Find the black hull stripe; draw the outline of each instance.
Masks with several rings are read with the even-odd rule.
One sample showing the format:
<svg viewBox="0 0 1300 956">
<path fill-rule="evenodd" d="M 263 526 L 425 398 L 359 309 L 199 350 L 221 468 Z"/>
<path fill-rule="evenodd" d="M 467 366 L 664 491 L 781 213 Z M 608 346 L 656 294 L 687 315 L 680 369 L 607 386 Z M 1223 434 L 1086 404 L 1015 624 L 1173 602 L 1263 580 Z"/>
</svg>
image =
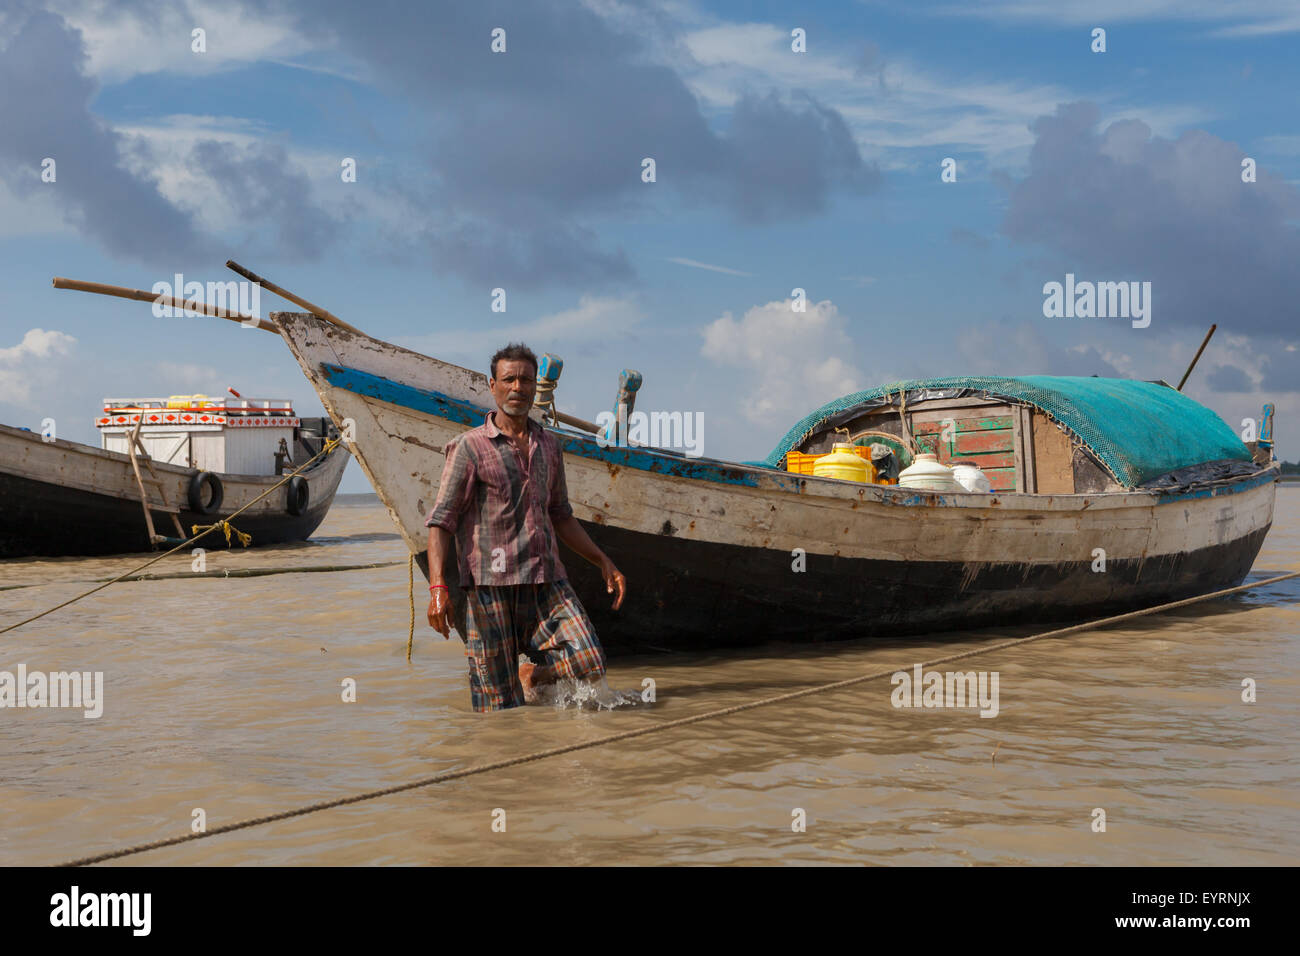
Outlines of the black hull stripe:
<svg viewBox="0 0 1300 956">
<path fill-rule="evenodd" d="M 884 561 L 807 554 L 805 571 L 794 572 L 790 553 L 644 534 L 582 522 L 591 537 L 627 576 L 629 591 L 622 610 L 614 613 L 597 569 L 565 550 L 563 557 L 571 579 L 608 651 L 613 654 L 656 648 L 699 649 L 750 645 L 772 640 L 799 642 L 907 635 L 996 626 L 1085 620 L 1197 595 L 1242 583 L 1268 534 L 1267 525 L 1236 541 L 1184 554 L 1139 560 L 1111 560 L 1103 573 L 1093 572 L 1089 561 L 1046 564 L 990 564 L 971 569 L 961 562 Z"/>
</svg>

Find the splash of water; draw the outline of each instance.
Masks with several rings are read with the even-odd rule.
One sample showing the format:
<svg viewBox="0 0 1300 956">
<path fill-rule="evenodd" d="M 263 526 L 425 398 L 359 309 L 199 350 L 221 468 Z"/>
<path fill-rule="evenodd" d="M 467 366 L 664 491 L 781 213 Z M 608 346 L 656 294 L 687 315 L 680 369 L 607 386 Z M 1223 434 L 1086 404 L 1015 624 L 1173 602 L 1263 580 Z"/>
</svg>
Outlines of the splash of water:
<svg viewBox="0 0 1300 956">
<path fill-rule="evenodd" d="M 619 707 L 639 705 L 645 703 L 640 693 L 634 690 L 621 691 L 610 687 L 603 673 L 597 679 L 577 680 L 565 678 L 533 687 L 528 704 L 549 705 L 560 711 L 570 707 L 587 710 L 612 710 Z M 521 662 L 527 659 L 521 654 Z"/>
</svg>

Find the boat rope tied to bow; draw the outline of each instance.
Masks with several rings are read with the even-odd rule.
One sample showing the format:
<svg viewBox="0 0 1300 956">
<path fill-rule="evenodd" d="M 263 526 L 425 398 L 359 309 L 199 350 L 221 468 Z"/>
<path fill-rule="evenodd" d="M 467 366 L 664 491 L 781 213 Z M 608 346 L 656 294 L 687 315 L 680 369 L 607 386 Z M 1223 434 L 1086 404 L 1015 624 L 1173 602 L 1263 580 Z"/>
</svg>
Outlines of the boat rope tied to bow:
<svg viewBox="0 0 1300 956">
<path fill-rule="evenodd" d="M 141 571 L 191 545 L 222 525 L 230 528 L 230 521 L 303 472 L 315 462 L 331 453 L 340 443 L 341 439 L 328 439 L 318 453 L 294 471 L 234 512 L 227 519 L 208 526 L 200 532 L 194 525 L 195 532 L 192 537 L 132 569 L 68 600 L 1 629 L 0 634 L 7 633 L 81 600 L 116 583 L 133 577 Z M 230 539 L 230 530 L 226 530 L 228 544 Z"/>
<path fill-rule="evenodd" d="M 967 658 L 1017 647 L 1033 642 L 1092 630 L 1153 614 L 1180 608 L 1300 577 L 1300 569 L 1285 574 L 1189 598 L 952 654 L 918 664 L 910 661 L 862 675 L 719 709 L 492 762 L 444 772 L 420 779 L 210 828 L 101 853 L 60 864 L 64 866 L 85 866 L 178 844 L 348 805 L 557 756 L 665 731 L 758 708 L 844 688 L 872 680 L 890 677 L 897 672 L 918 666 L 925 669 Z"/>
<path fill-rule="evenodd" d="M 196 524 L 192 526 L 192 534 L 198 534 L 201 530 L 205 533 L 214 529 L 221 529 L 224 533 L 227 546 L 231 546 L 232 532 L 236 536 L 243 547 L 248 547 L 252 541 L 252 535 L 238 530 L 227 520 L 220 520 L 210 525 L 200 525 Z"/>
</svg>

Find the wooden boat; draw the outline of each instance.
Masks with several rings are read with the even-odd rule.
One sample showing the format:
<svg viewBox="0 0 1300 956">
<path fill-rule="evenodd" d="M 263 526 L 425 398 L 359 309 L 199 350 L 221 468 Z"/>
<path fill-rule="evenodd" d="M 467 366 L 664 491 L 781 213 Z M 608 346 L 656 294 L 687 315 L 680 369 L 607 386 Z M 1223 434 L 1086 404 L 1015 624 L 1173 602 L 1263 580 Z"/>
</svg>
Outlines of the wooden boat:
<svg viewBox="0 0 1300 956">
<path fill-rule="evenodd" d="M 193 526 L 222 521 L 282 479 L 277 471 L 293 471 L 292 462 L 305 463 L 321 450 L 325 438 L 336 434 L 327 418 L 298 419 L 287 401 L 176 396 L 171 399 L 107 399 L 97 423 L 103 448 L 48 437 L 0 424 L 0 556 L 93 555 L 148 550 L 168 536 L 174 541 L 190 537 Z M 251 546 L 304 540 L 315 531 L 330 507 L 348 457 L 341 447 L 235 519 L 234 528 L 251 536 Z M 195 545 L 207 549 L 226 547 L 225 535 L 214 531 Z M 132 432 L 141 444 L 131 446 Z"/>
<path fill-rule="evenodd" d="M 1238 583 L 1246 576 L 1271 524 L 1278 467 L 1269 450 L 1247 448 L 1218 416 L 1163 383 L 1037 377 L 1028 379 L 949 379 L 899 385 L 847 397 L 807 417 L 764 462 L 727 462 L 641 447 L 605 447 L 592 435 L 558 427 L 572 506 L 585 529 L 627 576 L 630 588 L 623 608 L 615 614 L 595 569 L 568 553 L 565 567 L 610 652 L 739 645 L 774 639 L 799 641 L 901 634 L 1089 617 L 1185 597 Z M 350 446 L 411 551 L 423 565 L 427 540 L 424 519 L 437 493 L 446 442 L 482 421 L 494 404 L 484 375 L 338 327 L 305 312 L 270 315 Z M 782 469 L 787 453 L 828 451 L 838 427 L 854 436 L 933 435 L 940 454 L 980 462 L 995 482 L 994 493 L 942 493 L 800 475 Z"/>
</svg>

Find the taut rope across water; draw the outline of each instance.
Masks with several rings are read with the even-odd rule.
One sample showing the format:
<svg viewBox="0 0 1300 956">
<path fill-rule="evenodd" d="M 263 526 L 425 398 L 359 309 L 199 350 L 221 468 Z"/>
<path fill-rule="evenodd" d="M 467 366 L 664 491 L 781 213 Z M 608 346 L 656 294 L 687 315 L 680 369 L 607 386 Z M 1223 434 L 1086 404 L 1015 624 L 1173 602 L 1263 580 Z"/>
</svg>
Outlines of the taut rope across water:
<svg viewBox="0 0 1300 956">
<path fill-rule="evenodd" d="M 840 689 L 896 673 L 901 668 L 897 665 L 863 675 L 628 731 L 611 734 L 583 742 L 542 750 L 516 757 L 443 773 L 413 781 L 223 825 L 201 832 L 153 841 L 66 862 L 60 866 L 83 866 L 142 853 L 148 851 L 377 798 L 609 744 L 816 694 Z M 1298 571 L 1194 597 L 974 649 L 922 662 L 923 669 L 1040 640 L 1091 630 L 1157 613 L 1187 606 L 1299 577 Z M 904 668 L 916 667 L 916 662 L 906 662 Z"/>
<path fill-rule="evenodd" d="M 327 440 L 322 450 L 290 474 L 223 520 L 211 525 L 194 527 L 204 529 L 171 549 L 128 571 L 70 599 L 0 630 L 0 636 L 85 598 L 118 582 L 132 577 L 141 571 L 189 546 L 214 531 L 224 529 L 229 544 L 231 533 L 231 520 L 291 480 L 318 459 L 328 454 L 338 446 L 339 439 Z"/>
</svg>

